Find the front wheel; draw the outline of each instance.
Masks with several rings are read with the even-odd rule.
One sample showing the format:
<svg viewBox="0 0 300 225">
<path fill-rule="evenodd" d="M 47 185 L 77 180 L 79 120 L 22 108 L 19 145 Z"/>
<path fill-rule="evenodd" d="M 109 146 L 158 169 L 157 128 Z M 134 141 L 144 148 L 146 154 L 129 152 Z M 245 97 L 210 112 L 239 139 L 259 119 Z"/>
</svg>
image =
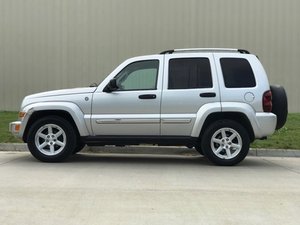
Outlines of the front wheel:
<svg viewBox="0 0 300 225">
<path fill-rule="evenodd" d="M 60 117 L 56 116 L 49 116 L 40 119 L 35 122 L 31 127 L 29 131 L 28 138 L 28 147 L 33 156 L 37 159 L 41 161 L 48 162 L 57 162 L 65 160 L 74 150 L 76 146 L 76 134 L 72 125 L 66 120 Z"/>
<path fill-rule="evenodd" d="M 75 154 L 79 152 L 84 148 L 86 144 L 79 141 L 78 143 L 77 141 L 77 144 L 75 148 L 72 153 Z"/>
<path fill-rule="evenodd" d="M 247 155 L 249 151 L 250 145 L 250 139 L 248 133 L 245 128 L 238 123 L 234 121 L 230 120 L 221 120 L 213 123 L 205 130 L 203 135 L 201 139 L 201 143 L 202 149 L 204 154 L 209 160 L 218 165 L 227 166 L 231 166 L 236 164 L 242 161 Z"/>
</svg>

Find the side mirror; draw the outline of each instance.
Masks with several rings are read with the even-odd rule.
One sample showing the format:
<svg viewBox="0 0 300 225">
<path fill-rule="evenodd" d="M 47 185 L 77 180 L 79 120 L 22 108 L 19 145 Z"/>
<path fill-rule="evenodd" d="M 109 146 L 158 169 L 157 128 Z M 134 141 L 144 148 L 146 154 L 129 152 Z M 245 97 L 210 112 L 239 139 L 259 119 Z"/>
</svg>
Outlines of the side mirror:
<svg viewBox="0 0 300 225">
<path fill-rule="evenodd" d="M 103 90 L 104 92 L 108 92 L 109 93 L 113 91 L 118 90 L 118 87 L 117 82 L 115 78 L 113 78 L 113 80 L 112 78 Z"/>
<path fill-rule="evenodd" d="M 99 85 L 97 83 L 93 83 L 88 86 L 90 87 L 97 87 Z"/>
</svg>

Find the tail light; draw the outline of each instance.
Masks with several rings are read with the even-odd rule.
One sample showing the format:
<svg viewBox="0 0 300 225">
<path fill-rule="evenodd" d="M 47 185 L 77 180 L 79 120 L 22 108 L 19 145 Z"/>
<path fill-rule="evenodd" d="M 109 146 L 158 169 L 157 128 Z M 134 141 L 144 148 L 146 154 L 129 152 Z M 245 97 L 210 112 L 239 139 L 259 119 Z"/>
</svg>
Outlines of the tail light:
<svg viewBox="0 0 300 225">
<path fill-rule="evenodd" d="M 266 91 L 263 95 L 263 108 L 264 112 L 271 112 L 272 110 L 272 93 L 269 89 L 269 91 Z"/>
</svg>

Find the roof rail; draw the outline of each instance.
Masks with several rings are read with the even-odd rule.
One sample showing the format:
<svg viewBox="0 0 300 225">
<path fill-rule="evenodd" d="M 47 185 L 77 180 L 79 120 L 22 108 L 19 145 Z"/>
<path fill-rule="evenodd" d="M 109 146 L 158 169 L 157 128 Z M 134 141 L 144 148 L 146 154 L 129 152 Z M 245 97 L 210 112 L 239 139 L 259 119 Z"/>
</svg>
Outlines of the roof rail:
<svg viewBox="0 0 300 225">
<path fill-rule="evenodd" d="M 246 50 L 242 49 L 224 48 L 189 48 L 185 49 L 181 49 L 167 50 L 160 53 L 161 54 L 170 54 L 182 52 L 238 52 L 244 54 L 250 54 L 250 52 Z"/>
</svg>

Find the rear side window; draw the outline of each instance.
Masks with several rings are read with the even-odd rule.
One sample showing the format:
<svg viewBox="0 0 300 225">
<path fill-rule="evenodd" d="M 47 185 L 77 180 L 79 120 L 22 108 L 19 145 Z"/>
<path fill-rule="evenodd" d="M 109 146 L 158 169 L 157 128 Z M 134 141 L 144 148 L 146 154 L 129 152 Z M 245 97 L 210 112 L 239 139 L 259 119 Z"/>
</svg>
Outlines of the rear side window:
<svg viewBox="0 0 300 225">
<path fill-rule="evenodd" d="M 253 71 L 250 64 L 247 59 L 239 58 L 221 58 L 220 61 L 222 69 L 225 85 L 225 87 L 230 88 L 255 87 L 256 83 Z"/>
<path fill-rule="evenodd" d="M 168 89 L 185 89 L 204 88 L 208 88 L 212 87 L 212 81 L 210 63 L 208 58 L 182 58 L 178 59 L 170 59 L 169 64 L 169 72 Z"/>
</svg>

